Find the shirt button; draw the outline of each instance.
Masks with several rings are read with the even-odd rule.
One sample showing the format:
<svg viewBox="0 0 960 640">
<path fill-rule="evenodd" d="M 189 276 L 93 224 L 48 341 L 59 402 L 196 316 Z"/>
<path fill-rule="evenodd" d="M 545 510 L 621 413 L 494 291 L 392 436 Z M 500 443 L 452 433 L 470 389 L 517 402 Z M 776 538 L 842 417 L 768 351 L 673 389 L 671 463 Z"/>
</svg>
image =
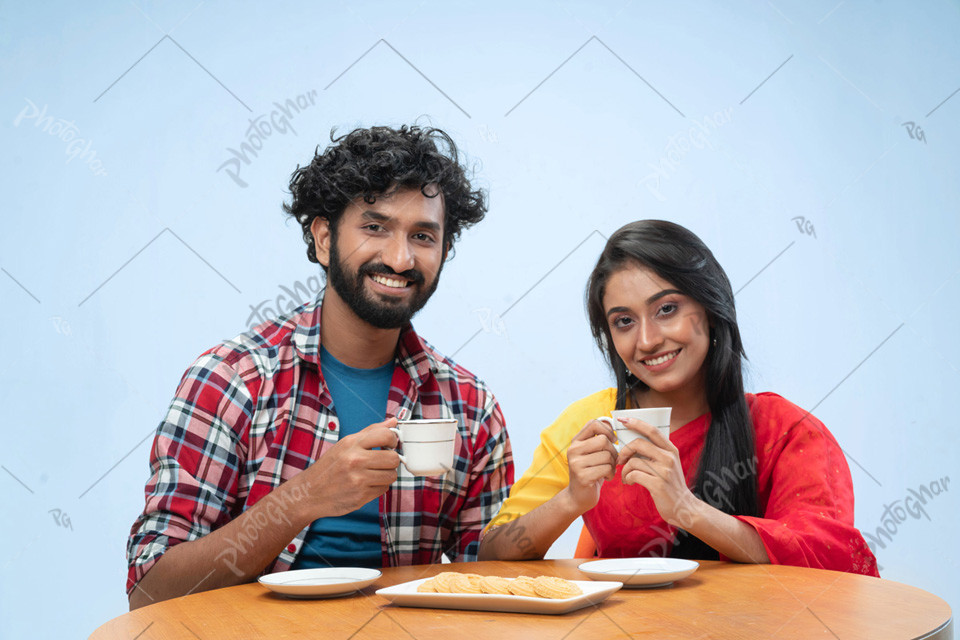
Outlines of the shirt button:
<svg viewBox="0 0 960 640">
<path fill-rule="evenodd" d="M 287 546 L 287 551 L 292 553 L 296 551 L 296 545 L 292 543 Z"/>
<path fill-rule="evenodd" d="M 337 430 L 337 425 L 336 423 L 331 421 L 328 426 L 330 430 L 335 431 Z"/>
</svg>

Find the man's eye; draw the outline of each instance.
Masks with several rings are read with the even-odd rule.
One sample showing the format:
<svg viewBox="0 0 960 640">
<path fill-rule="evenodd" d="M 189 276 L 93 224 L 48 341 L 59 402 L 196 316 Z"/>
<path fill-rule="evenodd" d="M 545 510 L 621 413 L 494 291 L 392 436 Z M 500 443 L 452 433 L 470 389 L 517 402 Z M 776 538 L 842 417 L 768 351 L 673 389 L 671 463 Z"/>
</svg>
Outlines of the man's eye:
<svg viewBox="0 0 960 640">
<path fill-rule="evenodd" d="M 364 226 L 363 229 L 373 232 L 380 232 L 383 228 L 380 224 L 371 223 Z"/>
<path fill-rule="evenodd" d="M 414 235 L 414 239 L 423 242 L 433 242 L 434 238 L 430 235 L 425 233 L 419 233 Z"/>
</svg>

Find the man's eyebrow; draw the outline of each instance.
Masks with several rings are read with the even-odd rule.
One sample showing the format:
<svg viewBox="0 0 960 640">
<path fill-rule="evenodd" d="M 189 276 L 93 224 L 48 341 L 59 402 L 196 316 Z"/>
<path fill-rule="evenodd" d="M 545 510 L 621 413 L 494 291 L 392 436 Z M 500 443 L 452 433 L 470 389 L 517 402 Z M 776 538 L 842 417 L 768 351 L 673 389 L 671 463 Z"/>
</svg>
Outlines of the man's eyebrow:
<svg viewBox="0 0 960 640">
<path fill-rule="evenodd" d="M 361 216 L 363 219 L 378 222 L 386 222 L 390 220 L 390 217 L 384 214 L 375 211 L 369 210 L 364 210 Z"/>
<path fill-rule="evenodd" d="M 361 215 L 362 220 L 385 224 L 391 221 L 391 217 L 382 213 L 371 210 L 364 210 Z M 413 223 L 416 228 L 434 231 L 439 233 L 442 227 L 438 222 L 423 220 Z"/>
<path fill-rule="evenodd" d="M 440 232 L 441 226 L 439 223 L 431 221 L 419 221 L 414 224 L 418 228 Z"/>
</svg>

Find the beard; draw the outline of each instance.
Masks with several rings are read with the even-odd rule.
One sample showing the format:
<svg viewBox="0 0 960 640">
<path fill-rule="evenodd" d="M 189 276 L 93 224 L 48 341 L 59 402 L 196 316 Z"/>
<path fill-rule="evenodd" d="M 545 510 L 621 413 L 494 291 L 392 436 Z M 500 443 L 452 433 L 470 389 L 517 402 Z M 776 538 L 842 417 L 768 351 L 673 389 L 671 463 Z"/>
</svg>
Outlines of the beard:
<svg viewBox="0 0 960 640">
<path fill-rule="evenodd" d="M 413 269 L 398 273 L 381 263 L 367 263 L 360 266 L 356 273 L 351 273 L 341 261 L 337 245 L 337 240 L 334 233 L 330 248 L 330 262 L 327 273 L 328 282 L 347 305 L 360 319 L 379 329 L 397 329 L 407 325 L 418 311 L 423 308 L 438 286 L 442 262 L 432 282 L 426 285 L 423 273 Z M 370 294 L 365 287 L 367 276 L 379 274 L 386 276 L 400 276 L 409 281 L 414 294 L 409 303 L 405 303 L 396 297 L 383 294 Z"/>
</svg>

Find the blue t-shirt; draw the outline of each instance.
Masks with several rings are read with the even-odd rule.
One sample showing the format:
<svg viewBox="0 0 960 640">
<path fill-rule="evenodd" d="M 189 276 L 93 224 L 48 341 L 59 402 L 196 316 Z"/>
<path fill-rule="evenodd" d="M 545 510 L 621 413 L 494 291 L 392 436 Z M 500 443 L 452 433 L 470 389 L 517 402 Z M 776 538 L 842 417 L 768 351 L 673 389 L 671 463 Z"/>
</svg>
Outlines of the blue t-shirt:
<svg viewBox="0 0 960 640">
<path fill-rule="evenodd" d="M 316 519 L 310 526 L 303 545 L 291 569 L 303 569 L 333 566 L 382 567 L 382 559 L 378 499 L 374 499 L 353 512 L 340 516 Z M 390 385 L 395 366 L 393 362 L 375 369 L 357 369 L 339 362 L 321 345 L 321 371 L 333 401 L 334 409 L 339 419 L 339 438 L 358 432 L 373 423 L 384 421 Z"/>
</svg>

